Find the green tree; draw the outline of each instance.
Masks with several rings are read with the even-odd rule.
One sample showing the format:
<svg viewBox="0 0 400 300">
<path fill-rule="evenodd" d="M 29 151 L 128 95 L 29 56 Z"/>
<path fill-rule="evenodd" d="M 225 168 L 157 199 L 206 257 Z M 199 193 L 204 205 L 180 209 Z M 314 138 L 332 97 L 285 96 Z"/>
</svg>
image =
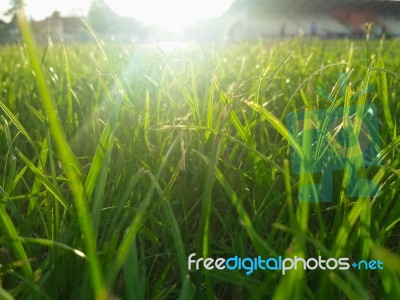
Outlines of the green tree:
<svg viewBox="0 0 400 300">
<path fill-rule="evenodd" d="M 15 16 L 21 8 L 25 5 L 25 1 L 21 0 L 10 0 L 10 8 L 6 11 L 5 15 L 10 16 Z"/>
<path fill-rule="evenodd" d="M 115 22 L 118 18 L 117 14 L 102 0 L 94 0 L 91 5 L 88 14 L 88 18 L 89 22 L 98 33 L 104 33 L 110 30 Z"/>
</svg>

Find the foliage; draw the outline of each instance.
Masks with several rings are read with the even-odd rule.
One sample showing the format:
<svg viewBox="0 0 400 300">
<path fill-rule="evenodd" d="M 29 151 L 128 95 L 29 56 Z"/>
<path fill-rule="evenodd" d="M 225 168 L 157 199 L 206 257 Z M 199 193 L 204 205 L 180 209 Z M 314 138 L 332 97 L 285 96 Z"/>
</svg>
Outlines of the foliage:
<svg viewBox="0 0 400 300">
<path fill-rule="evenodd" d="M 217 298 L 222 299 L 344 299 L 395 299 L 400 297 L 399 271 L 400 267 L 398 235 L 400 215 L 398 146 L 400 142 L 397 121 L 400 110 L 398 100 L 400 78 L 399 74 L 398 41 L 369 42 L 367 49 L 364 42 L 303 40 L 297 38 L 291 40 L 214 46 L 205 44 L 172 51 L 158 47 L 104 44 L 68 45 L 56 44 L 45 50 L 28 42 L 25 46 L 7 46 L 0 48 L 1 75 L 0 98 L 0 298 L 75 299 L 105 298 L 104 289 L 116 297 L 131 299 Z M 380 165 L 370 172 L 380 181 L 380 196 L 372 198 L 349 198 L 343 191 L 343 174 L 337 173 L 334 179 L 335 198 L 332 203 L 306 203 L 297 201 L 298 178 L 289 172 L 289 150 L 284 120 L 288 111 L 327 108 L 331 103 L 356 102 L 360 97 L 377 104 L 382 148 Z M 305 257 L 328 256 L 358 259 L 380 258 L 386 267 L 383 271 L 293 271 L 284 277 L 278 272 L 258 271 L 249 276 L 240 271 L 187 271 L 187 256 L 192 252 L 213 257 L 291 255 L 302 253 Z M 346 74 L 345 89 L 341 74 Z"/>
</svg>

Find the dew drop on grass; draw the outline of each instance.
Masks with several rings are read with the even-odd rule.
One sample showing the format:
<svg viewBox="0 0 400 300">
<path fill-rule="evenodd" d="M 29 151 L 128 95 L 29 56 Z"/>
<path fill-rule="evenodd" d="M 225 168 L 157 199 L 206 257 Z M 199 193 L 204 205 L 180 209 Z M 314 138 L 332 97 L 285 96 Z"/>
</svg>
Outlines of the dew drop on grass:
<svg viewBox="0 0 400 300">
<path fill-rule="evenodd" d="M 372 108 L 369 108 L 368 111 L 367 111 L 370 116 L 373 116 L 374 114 L 374 112 Z"/>
<path fill-rule="evenodd" d="M 79 256 L 83 258 L 86 258 L 86 255 L 82 252 L 76 249 L 74 249 L 73 252 Z"/>
</svg>

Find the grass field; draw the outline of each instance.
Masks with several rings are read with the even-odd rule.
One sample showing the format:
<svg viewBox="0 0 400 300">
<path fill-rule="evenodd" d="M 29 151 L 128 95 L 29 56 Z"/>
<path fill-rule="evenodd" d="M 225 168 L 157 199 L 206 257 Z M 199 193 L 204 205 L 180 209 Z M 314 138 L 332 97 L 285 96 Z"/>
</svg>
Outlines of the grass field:
<svg viewBox="0 0 400 300">
<path fill-rule="evenodd" d="M 400 76 L 399 41 L 322 41 L 297 38 L 284 41 L 254 42 L 225 45 L 195 45 L 172 52 L 155 46 L 136 46 L 105 44 L 35 46 L 24 31 L 26 44 L 0 47 L 0 299 L 177 299 L 400 299 L 399 223 L 400 219 L 399 184 L 399 143 L 397 117 L 400 112 Z M 297 200 L 299 178 L 290 171 L 289 135 L 285 126 L 285 114 L 297 110 L 327 108 L 332 105 L 355 104 L 363 101 L 375 103 L 378 112 L 381 152 L 373 174 L 379 183 L 380 197 L 347 198 L 340 173 L 334 180 L 334 200 L 329 203 L 310 203 Z M 187 261 L 189 253 L 196 253 L 198 257 L 264 256 L 347 257 L 352 260 L 379 259 L 384 262 L 385 270 L 312 271 L 299 269 L 283 275 L 278 271 L 256 271 L 249 276 L 243 271 L 189 271 Z"/>
</svg>

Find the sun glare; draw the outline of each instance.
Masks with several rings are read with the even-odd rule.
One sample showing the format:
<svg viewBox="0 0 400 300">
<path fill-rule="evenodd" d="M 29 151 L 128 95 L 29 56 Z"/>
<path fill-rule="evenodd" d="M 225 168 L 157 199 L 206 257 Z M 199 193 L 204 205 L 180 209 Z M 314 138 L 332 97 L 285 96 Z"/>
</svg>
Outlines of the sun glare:
<svg viewBox="0 0 400 300">
<path fill-rule="evenodd" d="M 233 0 L 134 0 L 127 3 L 127 1 L 109 0 L 107 2 L 118 14 L 134 18 L 148 25 L 153 25 L 173 31 L 180 31 L 186 26 L 190 25 L 196 21 L 209 19 L 218 16 L 228 9 Z"/>
<path fill-rule="evenodd" d="M 133 18 L 147 25 L 154 25 L 171 31 L 178 32 L 187 26 L 201 20 L 206 20 L 220 15 L 227 10 L 234 0 L 134 0 L 130 1 L 122 0 L 102 0 L 119 15 Z M 88 11 L 92 0 L 70 0 L 66 1 L 62 0 L 47 1 L 39 0 L 26 0 L 26 11 L 29 17 L 39 20 L 51 15 L 56 10 L 65 16 L 70 15 L 85 15 Z M 3 3 L 0 7 L 4 12 L 9 6 Z"/>
<path fill-rule="evenodd" d="M 63 15 L 85 15 L 87 12 L 91 3 L 91 0 L 70 0 L 66 1 L 60 0 L 49 1 L 37 0 L 25 0 L 26 6 L 25 8 L 28 15 L 36 20 L 44 19 L 49 16 L 55 11 L 59 11 Z"/>
</svg>

